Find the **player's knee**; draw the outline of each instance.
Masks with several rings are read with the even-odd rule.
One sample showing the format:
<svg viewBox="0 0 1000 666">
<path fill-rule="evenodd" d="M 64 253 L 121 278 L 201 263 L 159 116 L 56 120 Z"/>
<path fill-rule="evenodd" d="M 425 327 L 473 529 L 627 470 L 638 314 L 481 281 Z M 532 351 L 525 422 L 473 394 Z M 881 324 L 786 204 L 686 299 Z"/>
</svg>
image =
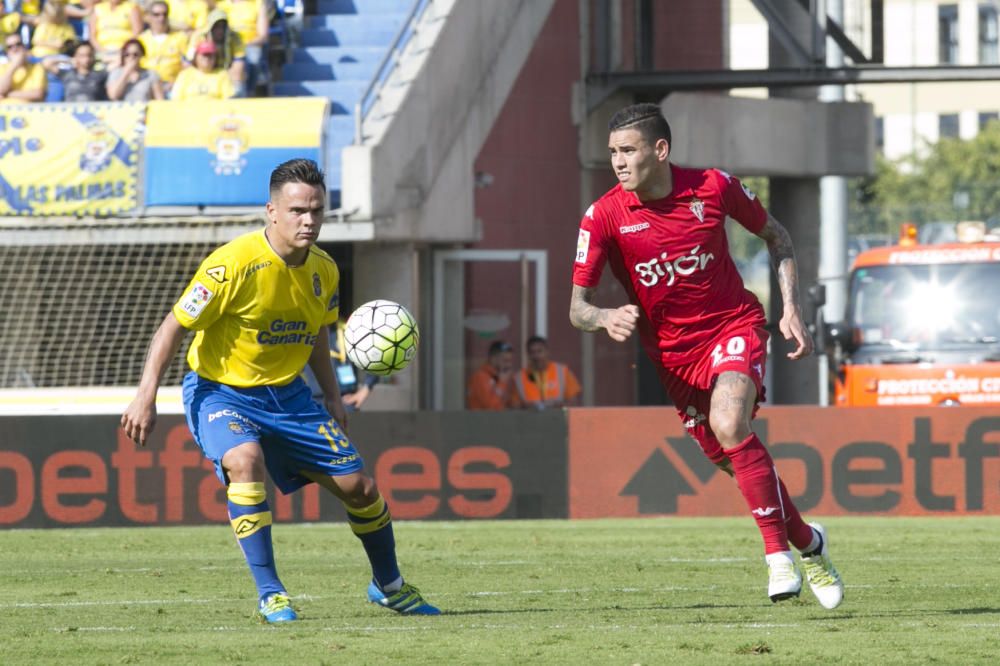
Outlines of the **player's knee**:
<svg viewBox="0 0 1000 666">
<path fill-rule="evenodd" d="M 230 482 L 239 482 L 262 481 L 264 477 L 264 463 L 263 454 L 259 447 L 253 446 L 241 445 L 227 452 L 223 457 L 222 463 Z"/>
<path fill-rule="evenodd" d="M 349 507 L 353 507 L 357 508 L 369 506 L 378 500 L 380 494 L 373 478 L 365 474 L 359 474 L 350 481 L 352 482 L 339 486 L 343 494 L 342 501 Z"/>
<path fill-rule="evenodd" d="M 715 434 L 719 442 L 724 449 L 732 448 L 740 443 L 748 437 L 750 433 L 750 427 L 741 414 L 724 413 L 720 414 L 712 413 L 709 419 L 712 430 Z"/>
</svg>

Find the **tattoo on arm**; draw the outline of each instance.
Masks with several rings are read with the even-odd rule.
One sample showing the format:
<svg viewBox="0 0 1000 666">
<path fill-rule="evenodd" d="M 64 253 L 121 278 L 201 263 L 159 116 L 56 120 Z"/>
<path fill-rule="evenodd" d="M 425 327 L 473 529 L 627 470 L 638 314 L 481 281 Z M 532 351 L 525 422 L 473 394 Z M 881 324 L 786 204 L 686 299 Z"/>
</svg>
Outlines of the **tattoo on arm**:
<svg viewBox="0 0 1000 666">
<path fill-rule="evenodd" d="M 792 241 L 788 231 L 772 216 L 768 213 L 768 220 L 764 228 L 758 235 L 766 242 L 773 267 L 774 267 L 783 302 L 786 306 L 798 304 L 798 285 L 797 268 Z"/>
<path fill-rule="evenodd" d="M 582 287 L 573 284 L 569 317 L 573 326 L 581 330 L 589 332 L 596 331 L 603 327 L 605 314 L 602 309 L 592 304 L 592 300 L 596 291 L 595 288 Z"/>
</svg>

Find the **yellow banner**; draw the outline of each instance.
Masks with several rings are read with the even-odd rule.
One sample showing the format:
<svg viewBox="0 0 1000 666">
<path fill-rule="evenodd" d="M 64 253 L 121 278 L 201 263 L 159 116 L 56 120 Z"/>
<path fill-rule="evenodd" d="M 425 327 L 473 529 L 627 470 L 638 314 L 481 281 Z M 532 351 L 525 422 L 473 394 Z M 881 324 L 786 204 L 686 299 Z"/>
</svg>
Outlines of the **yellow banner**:
<svg viewBox="0 0 1000 666">
<path fill-rule="evenodd" d="M 140 146 L 146 108 L 144 104 L 116 103 L 96 103 L 86 104 L 60 103 L 0 107 L 0 216 L 98 216 L 118 214 L 135 208 Z"/>
</svg>

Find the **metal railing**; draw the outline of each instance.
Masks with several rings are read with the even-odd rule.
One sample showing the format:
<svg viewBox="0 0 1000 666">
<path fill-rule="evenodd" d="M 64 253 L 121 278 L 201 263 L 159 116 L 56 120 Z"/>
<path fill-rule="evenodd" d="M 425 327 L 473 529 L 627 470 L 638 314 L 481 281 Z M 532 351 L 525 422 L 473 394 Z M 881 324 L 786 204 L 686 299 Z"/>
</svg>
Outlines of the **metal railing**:
<svg viewBox="0 0 1000 666">
<path fill-rule="evenodd" d="M 363 124 L 364 116 L 381 94 L 382 89 L 390 71 L 399 63 L 403 50 L 410 40 L 417 32 L 416 24 L 423 12 L 432 0 L 415 0 L 406 19 L 403 23 L 379 64 L 369 84 L 355 106 L 355 130 L 354 145 L 361 145 L 363 141 Z"/>
</svg>

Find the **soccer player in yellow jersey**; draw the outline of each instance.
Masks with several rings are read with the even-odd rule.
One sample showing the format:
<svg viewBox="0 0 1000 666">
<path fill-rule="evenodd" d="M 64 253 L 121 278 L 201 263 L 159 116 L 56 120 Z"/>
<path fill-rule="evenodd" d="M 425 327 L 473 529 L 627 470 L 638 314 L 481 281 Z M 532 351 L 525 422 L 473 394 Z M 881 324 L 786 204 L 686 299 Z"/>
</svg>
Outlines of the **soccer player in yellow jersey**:
<svg viewBox="0 0 1000 666">
<path fill-rule="evenodd" d="M 272 515 L 266 499 L 265 472 L 286 495 L 314 481 L 343 501 L 352 530 L 361 541 L 371 563 L 373 578 L 367 592 L 369 601 L 404 614 L 438 615 L 440 611 L 425 601 L 416 587 L 404 582 L 397 565 L 392 524 L 388 508 L 344 430 L 345 412 L 329 359 L 328 327 L 338 321 L 339 270 L 329 255 L 314 246 L 322 226 L 326 193 L 324 177 L 314 161 L 297 159 L 279 165 L 271 174 L 266 229 L 242 235 L 210 254 L 152 338 L 137 395 L 122 415 L 121 424 L 127 435 L 143 446 L 156 421 L 155 398 L 161 378 L 189 329 L 197 332 L 187 357 L 192 370 L 184 379 L 183 396 L 189 429 L 227 488 L 229 516 L 259 592 L 258 612 L 270 623 L 293 621 L 297 616 L 276 571 L 271 538 Z M 324 392 L 323 406 L 315 402 L 300 374 L 307 362 Z"/>
</svg>

